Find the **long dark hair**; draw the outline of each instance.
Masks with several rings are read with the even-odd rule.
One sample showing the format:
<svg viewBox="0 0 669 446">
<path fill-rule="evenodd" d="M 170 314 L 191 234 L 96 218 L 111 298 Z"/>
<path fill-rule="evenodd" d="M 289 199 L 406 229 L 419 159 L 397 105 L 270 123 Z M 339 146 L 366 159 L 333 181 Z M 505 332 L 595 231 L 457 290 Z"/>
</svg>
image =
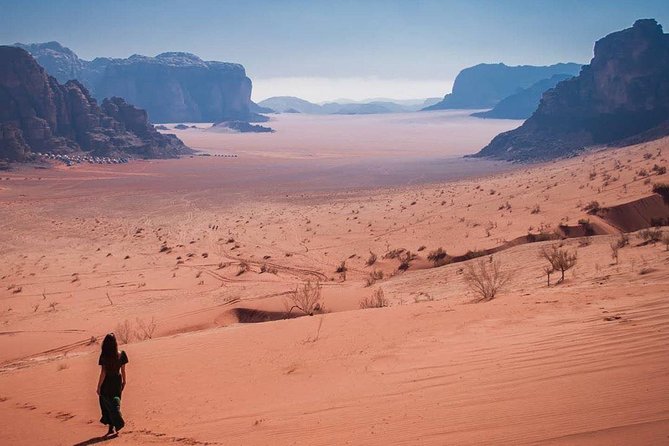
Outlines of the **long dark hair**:
<svg viewBox="0 0 669 446">
<path fill-rule="evenodd" d="M 105 361 L 110 363 L 114 363 L 118 361 L 118 346 L 117 341 L 113 333 L 108 333 L 105 337 L 102 343 L 101 348 L 101 356 Z"/>
</svg>

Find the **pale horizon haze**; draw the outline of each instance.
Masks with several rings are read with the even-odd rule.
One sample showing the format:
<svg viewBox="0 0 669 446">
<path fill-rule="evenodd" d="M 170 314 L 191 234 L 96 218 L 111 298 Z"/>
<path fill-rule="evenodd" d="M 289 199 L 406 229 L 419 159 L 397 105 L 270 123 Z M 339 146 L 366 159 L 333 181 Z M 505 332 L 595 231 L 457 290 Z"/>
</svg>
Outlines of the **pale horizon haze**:
<svg viewBox="0 0 669 446">
<path fill-rule="evenodd" d="M 254 84 L 252 98 L 257 101 L 273 96 L 295 96 L 315 102 L 331 101 L 340 98 L 359 100 L 376 97 L 403 99 L 440 97 L 451 91 L 453 81 L 462 68 L 482 63 L 505 63 L 509 65 L 546 65 L 562 62 L 588 63 L 596 40 L 610 33 L 631 26 L 638 18 L 654 18 L 669 27 L 669 8 L 664 0 L 643 0 L 634 2 L 594 0 L 586 2 L 574 0 L 554 1 L 433 0 L 301 1 L 296 0 L 200 1 L 171 0 L 159 1 L 104 0 L 92 2 L 83 0 L 26 1 L 0 0 L 0 44 L 29 43 L 57 41 L 88 61 L 96 57 L 128 57 L 133 54 L 152 56 L 166 51 L 183 51 L 193 53 L 204 59 L 241 63 Z"/>
</svg>

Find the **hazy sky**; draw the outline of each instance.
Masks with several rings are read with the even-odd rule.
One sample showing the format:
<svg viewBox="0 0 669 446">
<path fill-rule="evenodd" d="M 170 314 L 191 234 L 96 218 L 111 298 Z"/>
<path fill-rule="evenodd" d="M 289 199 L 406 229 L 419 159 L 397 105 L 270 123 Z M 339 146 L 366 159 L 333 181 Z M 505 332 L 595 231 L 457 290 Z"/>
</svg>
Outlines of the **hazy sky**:
<svg viewBox="0 0 669 446">
<path fill-rule="evenodd" d="M 461 68 L 483 62 L 504 62 L 508 64 L 549 64 L 561 61 L 586 63 L 590 60 L 594 41 L 610 32 L 630 26 L 638 18 L 653 17 L 669 28 L 669 0 L 498 0 L 426 1 L 362 0 L 301 1 L 263 0 L 116 1 L 90 0 L 0 0 L 0 44 L 58 41 L 86 60 L 99 56 L 126 57 L 134 53 L 152 55 L 167 51 L 189 51 L 207 60 L 231 61 L 243 64 L 254 83 L 254 100 L 276 95 L 293 95 L 316 101 L 345 97 L 355 99 L 378 97 L 409 98 L 439 96 L 450 91 L 453 80 Z"/>
</svg>

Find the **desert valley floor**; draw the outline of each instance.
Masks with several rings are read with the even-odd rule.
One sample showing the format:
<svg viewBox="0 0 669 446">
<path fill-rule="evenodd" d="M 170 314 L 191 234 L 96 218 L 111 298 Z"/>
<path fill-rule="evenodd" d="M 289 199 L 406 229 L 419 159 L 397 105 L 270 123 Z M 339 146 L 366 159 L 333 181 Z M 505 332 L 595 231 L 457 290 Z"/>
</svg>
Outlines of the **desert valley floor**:
<svg viewBox="0 0 669 446">
<path fill-rule="evenodd" d="M 231 134 L 195 128 L 174 133 L 205 155 L 160 161 L 135 161 L 125 165 L 83 165 L 45 169 L 23 167 L 0 176 L 0 444 L 85 444 L 103 441 L 95 390 L 100 337 L 109 331 L 128 332 L 128 383 L 122 403 L 128 426 L 108 444 L 289 445 L 669 444 L 669 252 L 662 243 L 643 243 L 634 230 L 643 212 L 664 212 L 651 190 L 654 183 L 669 182 L 669 174 L 656 175 L 652 166 L 669 164 L 669 138 L 623 148 L 594 150 L 575 158 L 531 166 L 458 158 L 483 146 L 497 133 L 516 127 L 519 121 L 479 120 L 449 111 L 424 114 L 354 117 L 310 117 L 281 115 L 270 123 L 276 134 Z M 464 261 L 436 267 L 426 257 L 441 246 L 452 257 L 502 247 L 494 256 L 513 278 L 495 300 L 479 303 L 463 280 Z M 281 320 L 291 290 L 308 280 L 321 282 L 325 314 Z M 557 243 L 577 252 L 579 259 L 562 284 L 547 286 L 541 247 Z M 381 287 L 390 307 L 360 310 L 360 301 Z M 609 244 L 620 237 L 620 227 L 630 230 L 630 242 L 613 261 Z M 548 234 L 567 229 L 572 237 L 526 244 L 528 234 Z M 586 213 L 584 208 L 593 201 L 616 212 L 614 221 Z M 402 249 L 417 255 L 404 272 L 392 252 Z M 577 236 L 584 218 L 596 229 L 594 236 Z"/>
</svg>

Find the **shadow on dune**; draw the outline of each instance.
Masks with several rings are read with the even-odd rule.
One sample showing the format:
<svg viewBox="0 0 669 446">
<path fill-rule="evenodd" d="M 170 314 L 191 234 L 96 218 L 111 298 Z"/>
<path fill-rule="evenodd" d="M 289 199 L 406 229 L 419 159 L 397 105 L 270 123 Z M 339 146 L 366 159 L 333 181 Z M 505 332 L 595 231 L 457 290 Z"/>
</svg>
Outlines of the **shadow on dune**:
<svg viewBox="0 0 669 446">
<path fill-rule="evenodd" d="M 230 311 L 238 323 L 257 323 L 280 320 L 295 318 L 305 316 L 296 312 L 290 313 L 283 311 L 267 311 L 245 308 L 235 308 Z"/>
<path fill-rule="evenodd" d="M 72 446 L 85 446 L 92 445 L 100 443 L 114 439 L 118 437 L 118 435 L 114 434 L 114 435 L 95 437 L 89 439 L 75 444 Z"/>
</svg>

